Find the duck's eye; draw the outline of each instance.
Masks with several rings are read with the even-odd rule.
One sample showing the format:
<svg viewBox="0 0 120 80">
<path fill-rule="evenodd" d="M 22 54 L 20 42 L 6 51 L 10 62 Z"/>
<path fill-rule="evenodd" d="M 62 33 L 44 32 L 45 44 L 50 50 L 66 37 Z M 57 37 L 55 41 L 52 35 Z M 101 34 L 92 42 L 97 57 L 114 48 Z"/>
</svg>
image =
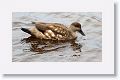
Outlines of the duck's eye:
<svg viewBox="0 0 120 80">
<path fill-rule="evenodd" d="M 75 27 L 80 28 L 80 25 L 75 25 Z"/>
<path fill-rule="evenodd" d="M 78 26 L 77 24 L 76 27 L 80 28 L 79 24 Z"/>
</svg>

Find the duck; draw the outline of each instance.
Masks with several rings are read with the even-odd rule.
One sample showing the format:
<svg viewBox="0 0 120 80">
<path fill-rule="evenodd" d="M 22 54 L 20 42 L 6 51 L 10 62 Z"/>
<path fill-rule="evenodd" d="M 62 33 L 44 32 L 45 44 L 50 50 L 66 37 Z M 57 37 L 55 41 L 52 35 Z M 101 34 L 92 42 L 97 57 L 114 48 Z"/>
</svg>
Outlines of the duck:
<svg viewBox="0 0 120 80">
<path fill-rule="evenodd" d="M 74 22 L 68 27 L 62 24 L 58 23 L 52 23 L 38 22 L 33 22 L 31 23 L 35 25 L 29 28 L 21 28 L 21 30 L 31 35 L 32 36 L 33 36 L 40 39 L 53 40 L 73 40 L 77 38 L 76 33 L 77 32 L 81 33 L 81 35 L 85 36 L 84 32 L 82 31 L 81 24 L 78 22 Z"/>
</svg>

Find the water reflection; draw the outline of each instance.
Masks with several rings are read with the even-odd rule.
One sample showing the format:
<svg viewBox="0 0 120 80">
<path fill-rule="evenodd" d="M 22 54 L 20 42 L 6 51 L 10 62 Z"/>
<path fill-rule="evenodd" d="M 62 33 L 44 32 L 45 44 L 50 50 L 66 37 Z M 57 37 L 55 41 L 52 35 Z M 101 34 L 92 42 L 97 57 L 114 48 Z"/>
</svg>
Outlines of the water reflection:
<svg viewBox="0 0 120 80">
<path fill-rule="evenodd" d="M 77 51 L 78 54 L 79 52 L 80 54 L 82 45 L 75 42 L 75 40 L 65 41 L 61 41 L 51 40 L 47 40 L 43 39 L 45 40 L 41 39 L 43 40 L 39 39 L 38 39 L 32 36 L 30 36 L 30 37 L 22 39 L 21 42 L 24 43 L 29 43 L 30 45 L 30 49 L 27 49 L 28 50 L 36 53 L 37 54 L 41 54 L 53 51 L 59 51 L 59 49 L 63 49 L 67 47 L 69 47 L 73 49 L 73 51 Z M 75 55 L 75 54 L 72 56 L 81 56 L 79 55 Z M 24 49 L 25 52 L 27 50 L 25 49 Z M 71 45 L 66 45 L 69 44 Z"/>
</svg>

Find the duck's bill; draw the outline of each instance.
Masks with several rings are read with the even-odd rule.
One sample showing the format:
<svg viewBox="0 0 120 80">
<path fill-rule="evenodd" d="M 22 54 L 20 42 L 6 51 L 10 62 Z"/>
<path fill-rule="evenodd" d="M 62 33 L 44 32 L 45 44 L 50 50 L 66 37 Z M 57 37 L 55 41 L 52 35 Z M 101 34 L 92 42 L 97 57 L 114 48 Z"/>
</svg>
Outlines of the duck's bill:
<svg viewBox="0 0 120 80">
<path fill-rule="evenodd" d="M 84 36 L 85 36 L 84 32 L 82 30 L 78 31 Z"/>
</svg>

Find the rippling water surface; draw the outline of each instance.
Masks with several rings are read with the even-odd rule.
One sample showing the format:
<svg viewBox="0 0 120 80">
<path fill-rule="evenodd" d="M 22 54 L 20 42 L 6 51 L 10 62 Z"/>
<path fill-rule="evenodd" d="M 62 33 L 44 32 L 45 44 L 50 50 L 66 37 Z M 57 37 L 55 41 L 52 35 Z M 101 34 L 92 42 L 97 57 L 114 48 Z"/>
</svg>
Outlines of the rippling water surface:
<svg viewBox="0 0 120 80">
<path fill-rule="evenodd" d="M 102 13 L 98 12 L 85 12 L 73 13 L 67 12 L 63 13 L 58 12 L 54 13 L 48 13 L 30 12 L 13 12 L 12 17 L 12 61 L 15 62 L 101 62 L 102 60 Z M 23 27 L 29 28 L 30 27 L 35 25 L 31 24 L 32 21 L 36 21 L 61 23 L 65 25 L 69 25 L 73 22 L 80 22 L 82 25 L 82 29 L 86 35 L 84 38 L 81 34 L 77 33 L 78 38 L 77 39 L 73 41 L 69 41 L 65 42 L 61 41 L 39 40 L 30 36 L 30 35 L 23 32 L 22 32 L 20 28 Z"/>
</svg>

